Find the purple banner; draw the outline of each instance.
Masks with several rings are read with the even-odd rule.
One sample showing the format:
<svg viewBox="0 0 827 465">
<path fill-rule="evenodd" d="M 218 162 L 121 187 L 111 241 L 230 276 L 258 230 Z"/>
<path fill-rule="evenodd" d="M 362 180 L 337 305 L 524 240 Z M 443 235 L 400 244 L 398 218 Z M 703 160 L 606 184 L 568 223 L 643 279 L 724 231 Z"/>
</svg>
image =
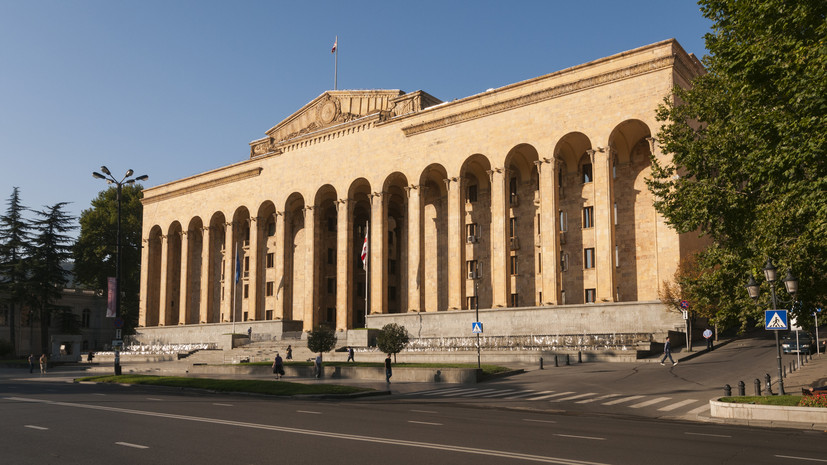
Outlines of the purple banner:
<svg viewBox="0 0 827 465">
<path fill-rule="evenodd" d="M 112 318 L 116 317 L 116 278 L 110 276 L 108 279 L 107 310 L 106 315 L 107 318 Z"/>
</svg>

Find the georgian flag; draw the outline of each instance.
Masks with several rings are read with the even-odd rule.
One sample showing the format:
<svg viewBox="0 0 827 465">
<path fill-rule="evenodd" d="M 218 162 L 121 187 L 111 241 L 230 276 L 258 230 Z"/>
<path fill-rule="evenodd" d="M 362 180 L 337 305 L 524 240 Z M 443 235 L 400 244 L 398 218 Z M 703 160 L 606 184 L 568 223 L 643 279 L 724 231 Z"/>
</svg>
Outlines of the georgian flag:
<svg viewBox="0 0 827 465">
<path fill-rule="evenodd" d="M 363 265 L 363 269 L 367 270 L 368 250 L 368 235 L 366 230 L 366 235 L 364 240 L 363 247 L 361 253 L 361 258 Z"/>
<path fill-rule="evenodd" d="M 331 52 L 331 53 L 335 53 L 337 48 L 338 39 L 337 35 L 336 38 L 332 47 Z"/>
</svg>

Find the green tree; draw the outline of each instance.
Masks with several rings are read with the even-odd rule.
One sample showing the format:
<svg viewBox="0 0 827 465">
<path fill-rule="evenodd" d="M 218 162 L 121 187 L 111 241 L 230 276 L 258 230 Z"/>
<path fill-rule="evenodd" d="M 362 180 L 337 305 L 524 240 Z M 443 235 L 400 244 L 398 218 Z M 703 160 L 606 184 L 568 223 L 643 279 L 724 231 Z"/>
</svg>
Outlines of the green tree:
<svg viewBox="0 0 827 465">
<path fill-rule="evenodd" d="M 91 208 L 83 211 L 80 217 L 80 234 L 73 248 L 75 262 L 74 273 L 77 281 L 88 287 L 106 290 L 108 285 L 107 278 L 115 276 L 117 235 L 117 189 L 112 187 L 101 192 L 91 203 Z M 133 334 L 138 321 L 139 303 L 142 218 L 142 207 L 141 200 L 143 187 L 139 184 L 127 184 L 122 187 L 121 201 L 121 316 L 125 321 L 124 334 Z"/>
<path fill-rule="evenodd" d="M 317 327 L 308 333 L 307 344 L 308 349 L 315 353 L 322 353 L 331 351 L 335 347 L 336 339 L 334 331 L 326 326 L 322 325 Z"/>
<path fill-rule="evenodd" d="M 395 323 L 391 323 L 386 325 L 382 328 L 377 336 L 377 346 L 383 353 L 392 354 L 394 355 L 394 364 L 396 361 L 396 354 L 402 351 L 409 341 L 409 336 L 405 327 Z"/>
<path fill-rule="evenodd" d="M 17 309 L 20 309 L 29 302 L 29 290 L 30 282 L 26 271 L 28 258 L 31 227 L 28 221 L 23 217 L 23 212 L 27 209 L 21 204 L 18 187 L 14 187 L 11 196 L 8 201 L 8 207 L 6 213 L 0 217 L 0 298 L 9 303 L 9 321 L 11 352 L 16 353 L 16 320 Z"/>
<path fill-rule="evenodd" d="M 33 231 L 31 264 L 32 294 L 40 323 L 41 341 L 41 348 L 43 353 L 48 353 L 49 335 L 49 325 L 53 314 L 61 309 L 56 303 L 61 298 L 62 292 L 68 282 L 70 273 L 62 266 L 71 259 L 71 238 L 67 233 L 75 229 L 74 218 L 66 214 L 64 210 L 67 202 L 60 202 L 42 211 L 35 212 L 39 218 L 32 222 Z"/>
<path fill-rule="evenodd" d="M 739 321 L 743 329 L 752 321 L 760 321 L 757 307 L 749 300 L 744 289 L 747 272 L 757 276 L 769 256 L 775 260 L 781 270 L 791 269 L 800 280 L 798 299 L 805 301 L 805 310 L 827 299 L 827 184 L 827 20 L 827 3 L 822 0 L 701 0 L 703 15 L 714 21 L 713 31 L 705 36 L 709 56 L 703 59 L 708 72 L 694 80 L 690 89 L 676 88 L 675 97 L 658 108 L 658 119 L 664 123 L 657 138 L 669 161 L 652 157 L 652 176 L 647 182 L 656 199 L 655 207 L 680 233 L 698 231 L 710 238 L 711 245 L 697 256 L 701 273 L 693 279 L 695 288 L 705 291 L 717 305 L 715 318 L 721 322 Z"/>
</svg>

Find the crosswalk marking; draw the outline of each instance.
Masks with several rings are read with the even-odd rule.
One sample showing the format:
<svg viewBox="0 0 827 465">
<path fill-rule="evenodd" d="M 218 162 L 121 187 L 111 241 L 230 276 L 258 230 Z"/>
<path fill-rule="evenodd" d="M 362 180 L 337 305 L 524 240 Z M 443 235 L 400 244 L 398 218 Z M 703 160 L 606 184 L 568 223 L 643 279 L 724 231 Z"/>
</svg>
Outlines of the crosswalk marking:
<svg viewBox="0 0 827 465">
<path fill-rule="evenodd" d="M 484 398 L 488 398 L 499 397 L 510 395 L 515 391 L 518 391 L 515 389 L 508 389 L 506 390 L 499 391 L 493 394 L 491 393 L 486 394 L 480 397 Z"/>
<path fill-rule="evenodd" d="M 482 396 L 480 395 L 491 393 L 492 391 L 496 391 L 499 389 L 482 389 L 484 390 L 479 390 L 475 392 L 462 394 L 460 397 L 471 397 Z"/>
<path fill-rule="evenodd" d="M 621 394 L 609 394 L 601 396 L 595 398 L 580 400 L 575 403 L 581 404 L 590 403 L 592 402 L 604 400 L 619 396 Z"/>
<path fill-rule="evenodd" d="M 457 389 L 450 391 L 446 391 L 436 392 L 428 395 L 434 396 L 439 395 L 456 395 L 460 393 L 470 392 L 475 390 L 477 388 L 471 388 L 469 389 Z"/>
<path fill-rule="evenodd" d="M 510 396 L 504 398 L 505 400 L 509 400 L 525 398 L 532 396 L 538 395 L 540 394 L 536 391 L 528 391 L 523 393 Z M 542 391 L 545 392 L 552 392 L 550 391 Z"/>
<path fill-rule="evenodd" d="M 669 397 L 660 397 L 653 399 L 649 400 L 633 405 L 630 406 L 630 408 L 641 408 L 649 406 L 658 403 L 666 401 L 672 399 Z"/>
<path fill-rule="evenodd" d="M 541 391 L 537 392 L 534 392 L 532 397 L 531 397 L 526 400 L 540 400 L 546 396 L 546 395 L 555 392 L 553 391 Z"/>
<path fill-rule="evenodd" d="M 696 399 L 688 399 L 683 401 L 674 403 L 673 404 L 657 409 L 660 411 L 671 411 L 676 409 L 693 403 L 697 401 Z"/>
<path fill-rule="evenodd" d="M 710 410 L 710 407 L 708 402 L 703 405 L 687 412 L 687 415 L 697 415 L 705 411 L 706 410 Z"/>
<path fill-rule="evenodd" d="M 619 399 L 614 400 L 601 404 L 604 405 L 614 405 L 634 400 L 639 399 L 645 397 L 641 395 L 636 395 L 634 396 L 630 396 Z"/>
<path fill-rule="evenodd" d="M 584 394 L 580 394 L 572 396 L 556 399 L 551 400 L 550 402 L 560 402 L 578 399 L 585 397 L 592 396 L 596 394 L 597 393 L 582 393 Z"/>
</svg>

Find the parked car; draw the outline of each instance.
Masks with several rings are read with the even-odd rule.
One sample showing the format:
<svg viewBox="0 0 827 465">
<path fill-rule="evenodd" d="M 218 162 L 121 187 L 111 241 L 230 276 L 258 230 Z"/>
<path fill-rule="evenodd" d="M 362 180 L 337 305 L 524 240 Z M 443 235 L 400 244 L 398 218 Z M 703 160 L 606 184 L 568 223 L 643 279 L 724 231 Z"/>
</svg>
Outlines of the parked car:
<svg viewBox="0 0 827 465">
<path fill-rule="evenodd" d="M 790 353 L 795 353 L 810 354 L 813 341 L 809 333 L 802 331 L 792 331 L 783 337 L 781 343 L 782 350 L 785 354 Z"/>
</svg>

